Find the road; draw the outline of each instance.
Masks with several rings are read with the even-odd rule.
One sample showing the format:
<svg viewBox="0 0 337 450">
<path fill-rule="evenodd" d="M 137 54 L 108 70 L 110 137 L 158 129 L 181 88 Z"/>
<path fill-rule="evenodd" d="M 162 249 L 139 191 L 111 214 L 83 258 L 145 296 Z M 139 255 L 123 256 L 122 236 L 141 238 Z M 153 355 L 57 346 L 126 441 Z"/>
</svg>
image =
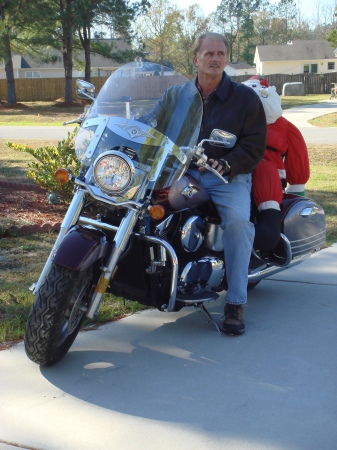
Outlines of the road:
<svg viewBox="0 0 337 450">
<path fill-rule="evenodd" d="M 309 119 L 330 113 L 337 112 L 337 101 L 332 100 L 312 105 L 292 108 L 284 111 L 283 116 L 299 128 L 304 137 L 305 141 L 309 144 L 313 143 L 328 144 L 337 144 L 337 127 L 325 128 L 319 128 L 312 125 L 307 122 Z M 61 140 L 67 137 L 68 133 L 74 129 L 73 125 L 61 127 L 56 127 L 6 126 L 0 127 L 0 139 L 14 140 L 21 139 Z"/>
</svg>

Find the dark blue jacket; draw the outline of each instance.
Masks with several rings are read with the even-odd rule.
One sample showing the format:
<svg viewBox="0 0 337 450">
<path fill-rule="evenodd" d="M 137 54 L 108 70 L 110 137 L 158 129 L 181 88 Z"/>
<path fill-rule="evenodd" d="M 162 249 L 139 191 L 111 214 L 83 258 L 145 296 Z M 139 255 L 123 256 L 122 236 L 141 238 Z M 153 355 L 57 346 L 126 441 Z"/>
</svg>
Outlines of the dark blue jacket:
<svg viewBox="0 0 337 450">
<path fill-rule="evenodd" d="M 231 166 L 231 170 L 229 180 L 238 174 L 251 172 L 263 158 L 266 146 L 266 136 L 267 130 L 266 119 L 262 103 L 256 93 L 250 88 L 244 85 L 233 82 L 225 72 L 221 82 L 218 87 L 210 96 L 206 104 L 204 103 L 203 119 L 200 133 L 198 138 L 198 142 L 205 138 L 209 138 L 211 131 L 216 128 L 229 132 L 237 136 L 237 144 L 231 149 L 224 149 L 220 147 L 205 145 L 207 157 L 216 159 L 225 158 Z M 197 84 L 197 78 L 193 81 Z"/>
</svg>

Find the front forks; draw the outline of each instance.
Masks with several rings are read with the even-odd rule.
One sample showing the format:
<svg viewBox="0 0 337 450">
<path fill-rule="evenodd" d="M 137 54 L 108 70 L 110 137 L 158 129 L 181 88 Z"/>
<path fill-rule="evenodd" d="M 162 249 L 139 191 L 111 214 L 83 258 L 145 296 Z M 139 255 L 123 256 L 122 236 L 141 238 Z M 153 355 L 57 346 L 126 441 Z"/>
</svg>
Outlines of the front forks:
<svg viewBox="0 0 337 450">
<path fill-rule="evenodd" d="M 83 208 L 85 201 L 85 191 L 81 190 L 77 190 L 74 195 L 66 214 L 61 225 L 60 231 L 58 236 L 51 251 L 47 261 L 37 283 L 31 288 L 35 296 L 44 282 L 47 275 L 50 269 L 52 262 L 54 256 L 61 242 L 68 231 L 72 226 L 76 224 Z"/>
<path fill-rule="evenodd" d="M 91 300 L 89 309 L 86 315 L 90 318 L 93 319 L 101 301 L 102 297 L 105 292 L 112 277 L 116 269 L 119 258 L 124 251 L 139 215 L 139 212 L 131 209 L 123 219 L 118 229 L 113 241 L 111 254 L 105 266 L 101 268 L 102 273 L 99 280 Z"/>
</svg>

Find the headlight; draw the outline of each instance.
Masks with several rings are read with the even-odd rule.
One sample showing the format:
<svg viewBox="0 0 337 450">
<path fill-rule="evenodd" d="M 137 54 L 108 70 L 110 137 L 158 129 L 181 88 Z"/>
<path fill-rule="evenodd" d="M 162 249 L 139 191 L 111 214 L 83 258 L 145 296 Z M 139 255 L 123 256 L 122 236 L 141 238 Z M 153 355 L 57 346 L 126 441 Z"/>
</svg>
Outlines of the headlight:
<svg viewBox="0 0 337 450">
<path fill-rule="evenodd" d="M 93 174 L 95 182 L 102 191 L 108 194 L 117 195 L 127 189 L 131 182 L 132 182 L 135 170 L 131 159 L 124 155 L 122 156 L 110 152 L 107 154 L 103 154 L 95 161 L 94 165 Z"/>
</svg>

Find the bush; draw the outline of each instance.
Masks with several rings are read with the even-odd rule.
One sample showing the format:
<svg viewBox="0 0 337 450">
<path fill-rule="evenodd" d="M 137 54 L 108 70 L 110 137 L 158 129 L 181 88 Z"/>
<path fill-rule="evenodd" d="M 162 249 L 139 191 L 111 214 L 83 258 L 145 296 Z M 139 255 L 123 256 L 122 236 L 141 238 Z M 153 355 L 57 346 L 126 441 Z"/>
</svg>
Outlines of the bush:
<svg viewBox="0 0 337 450">
<path fill-rule="evenodd" d="M 64 203 L 66 203 L 71 200 L 73 188 L 73 183 L 67 183 L 62 185 L 56 182 L 54 178 L 54 172 L 59 168 L 64 168 L 74 175 L 78 175 L 81 165 L 75 154 L 73 139 L 77 132 L 77 128 L 71 133 L 69 132 L 67 138 L 58 142 L 57 146 L 49 146 L 37 148 L 33 148 L 26 145 L 15 144 L 11 142 L 7 142 L 7 146 L 15 151 L 26 152 L 32 155 L 38 162 L 32 162 L 28 163 L 29 170 L 27 174 L 27 177 L 46 190 L 50 193 L 54 192 L 58 194 Z"/>
</svg>

